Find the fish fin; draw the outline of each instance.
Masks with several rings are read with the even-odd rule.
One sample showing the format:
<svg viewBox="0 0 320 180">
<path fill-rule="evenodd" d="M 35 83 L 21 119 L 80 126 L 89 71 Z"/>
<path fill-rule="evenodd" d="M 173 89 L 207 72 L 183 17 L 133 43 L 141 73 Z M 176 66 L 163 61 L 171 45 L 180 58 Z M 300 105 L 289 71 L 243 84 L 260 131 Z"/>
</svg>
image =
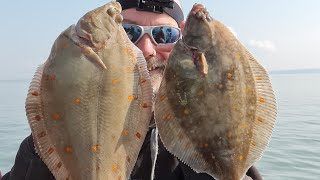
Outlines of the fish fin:
<svg viewBox="0 0 320 180">
<path fill-rule="evenodd" d="M 147 69 L 147 64 L 145 59 L 141 51 L 130 42 L 127 45 L 128 49 L 132 49 L 135 57 L 133 63 L 135 64 L 133 72 L 134 80 L 133 99 L 131 102 L 130 107 L 128 111 L 123 129 L 124 133 L 128 132 L 128 135 L 122 136 L 120 143 L 123 144 L 128 161 L 126 163 L 126 176 L 129 177 L 133 169 L 146 135 L 149 129 L 149 126 L 152 113 L 153 99 L 153 92 L 151 83 L 151 79 L 149 73 Z M 119 154 L 120 157 L 122 154 Z"/>
<path fill-rule="evenodd" d="M 205 76 L 207 73 L 208 75 L 208 66 L 206 58 L 204 53 L 200 52 L 195 52 L 194 59 L 193 61 L 197 69 L 201 74 Z"/>
<path fill-rule="evenodd" d="M 201 155 L 188 135 L 183 130 L 183 128 L 175 128 L 182 126 L 178 123 L 179 121 L 175 115 L 175 113 L 172 108 L 168 99 L 166 96 L 167 92 L 167 82 L 164 76 L 158 92 L 158 94 L 155 103 L 155 118 L 156 126 L 158 129 L 160 138 L 164 145 L 167 150 L 185 164 L 191 168 L 198 173 L 203 172 L 209 167 L 202 155 Z M 198 167 L 195 169 L 192 167 Z"/>
<path fill-rule="evenodd" d="M 107 69 L 106 65 L 104 63 L 101 59 L 96 53 L 97 52 L 94 52 L 92 48 L 86 45 L 80 44 L 79 43 L 79 48 L 80 46 L 81 51 L 88 59 L 92 61 L 92 62 L 97 64 L 104 69 Z"/>
<path fill-rule="evenodd" d="M 104 69 L 107 69 L 106 65 L 104 63 L 94 50 L 89 46 L 82 43 L 78 35 L 77 36 L 76 27 L 73 25 L 72 24 L 64 33 L 66 38 L 70 39 L 72 41 L 80 48 L 82 53 L 93 63 L 99 66 Z"/>
<path fill-rule="evenodd" d="M 261 158 L 263 152 L 265 148 L 268 144 L 272 134 L 272 130 L 275 124 L 277 111 L 275 95 L 274 94 L 270 80 L 267 72 L 263 66 L 259 64 L 251 54 L 247 50 L 247 54 L 249 57 L 249 64 L 252 71 L 256 89 L 257 105 L 253 127 L 252 132 L 253 133 L 248 155 L 247 158 L 247 162 L 246 167 L 252 166 L 252 163 Z"/>
<path fill-rule="evenodd" d="M 33 136 L 36 153 L 38 154 L 48 167 L 56 176 L 55 178 L 60 179 L 68 179 L 69 175 L 62 161 L 55 148 L 51 145 L 53 144 L 50 138 L 49 138 L 47 130 L 44 121 L 44 116 L 42 108 L 41 91 L 41 84 L 43 72 L 45 64 L 43 64 L 38 67 L 29 87 L 28 94 L 26 100 L 25 106 L 26 114 L 30 127 L 32 130 L 32 136 Z"/>
<path fill-rule="evenodd" d="M 208 66 L 206 58 L 204 54 L 205 53 L 199 53 L 199 60 L 201 68 L 201 73 L 204 75 L 208 74 Z"/>
</svg>

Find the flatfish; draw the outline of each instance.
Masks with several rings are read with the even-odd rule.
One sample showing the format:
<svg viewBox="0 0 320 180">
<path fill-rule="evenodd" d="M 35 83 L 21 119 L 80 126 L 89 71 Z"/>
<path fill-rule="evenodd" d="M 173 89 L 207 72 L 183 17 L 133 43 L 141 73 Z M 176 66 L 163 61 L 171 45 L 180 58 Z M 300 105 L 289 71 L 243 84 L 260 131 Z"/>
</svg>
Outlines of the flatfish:
<svg viewBox="0 0 320 180">
<path fill-rule="evenodd" d="M 50 55 L 43 65 L 39 66 L 30 85 L 26 101 L 26 113 L 31 128 L 36 150 L 57 180 L 96 180 L 100 179 L 109 180 L 119 180 L 128 179 L 135 163 L 147 132 L 152 110 L 152 87 L 145 60 L 142 53 L 129 40 L 121 24 L 122 20 L 120 3 L 110 2 L 89 12 L 82 17 L 76 25 L 72 25 L 59 35 L 52 47 Z"/>
<path fill-rule="evenodd" d="M 155 103 L 155 118 L 161 139 L 168 150 L 197 172 L 204 172 L 217 179 L 224 180 L 238 180 L 243 178 L 247 170 L 260 158 L 270 139 L 276 118 L 276 105 L 274 93 L 268 75 L 266 71 L 223 23 L 211 17 L 203 5 L 195 4 L 188 16 L 182 38 L 175 46 L 169 58 Z"/>
</svg>

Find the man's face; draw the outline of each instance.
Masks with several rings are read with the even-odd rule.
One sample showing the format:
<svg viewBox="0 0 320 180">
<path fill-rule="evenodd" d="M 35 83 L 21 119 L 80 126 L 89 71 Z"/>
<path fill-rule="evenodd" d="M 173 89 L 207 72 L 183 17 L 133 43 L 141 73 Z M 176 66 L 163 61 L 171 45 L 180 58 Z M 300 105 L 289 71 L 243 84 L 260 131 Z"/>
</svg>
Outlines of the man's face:
<svg viewBox="0 0 320 180">
<path fill-rule="evenodd" d="M 173 44 L 160 44 L 156 45 L 148 34 L 144 34 L 144 36 L 135 44 L 143 53 L 148 65 L 148 69 L 152 80 L 152 85 L 154 90 L 154 94 L 157 94 L 162 78 L 162 74 L 164 70 L 166 64 L 169 57 L 170 51 L 172 50 Z M 137 11 L 133 8 L 129 9 L 123 10 L 122 14 L 124 19 L 123 23 L 135 24 L 143 26 L 150 26 L 165 25 L 177 27 L 179 26 L 175 20 L 165 13 L 160 14 L 142 11 Z"/>
</svg>

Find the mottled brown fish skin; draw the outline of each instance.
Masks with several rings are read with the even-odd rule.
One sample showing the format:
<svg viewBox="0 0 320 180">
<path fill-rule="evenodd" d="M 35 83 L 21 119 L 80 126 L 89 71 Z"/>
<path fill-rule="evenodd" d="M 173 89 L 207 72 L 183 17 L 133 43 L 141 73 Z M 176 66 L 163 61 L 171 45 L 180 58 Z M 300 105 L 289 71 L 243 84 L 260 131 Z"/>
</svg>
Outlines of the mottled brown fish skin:
<svg viewBox="0 0 320 180">
<path fill-rule="evenodd" d="M 169 131 L 165 129 L 176 129 L 175 135 L 183 137 L 186 136 L 188 141 L 181 151 L 185 151 L 193 147 L 196 153 L 190 151 L 179 157 L 179 153 L 176 155 L 197 171 L 205 172 L 218 179 L 223 180 L 238 180 L 243 177 L 248 168 L 245 162 L 248 154 L 252 138 L 252 125 L 255 119 L 256 101 L 255 84 L 250 66 L 248 61 L 249 57 L 246 50 L 228 29 L 223 24 L 216 20 L 213 20 L 205 9 L 197 6 L 189 14 L 183 34 L 183 39 L 178 42 L 172 52 L 165 71 L 164 78 L 159 91 L 159 97 L 166 97 L 169 108 L 173 110 L 166 115 L 174 116 L 173 120 L 161 121 L 161 115 L 157 115 L 157 110 L 162 113 L 161 102 L 161 98 L 158 98 L 156 104 L 156 119 L 158 124 L 160 135 L 166 146 L 174 146 L 170 139 L 166 145 L 167 137 L 160 133 Z M 195 66 L 193 56 L 194 52 L 200 52 L 205 55 L 208 67 L 208 72 L 205 76 Z M 174 153 L 180 151 L 176 149 L 168 149 Z"/>
</svg>

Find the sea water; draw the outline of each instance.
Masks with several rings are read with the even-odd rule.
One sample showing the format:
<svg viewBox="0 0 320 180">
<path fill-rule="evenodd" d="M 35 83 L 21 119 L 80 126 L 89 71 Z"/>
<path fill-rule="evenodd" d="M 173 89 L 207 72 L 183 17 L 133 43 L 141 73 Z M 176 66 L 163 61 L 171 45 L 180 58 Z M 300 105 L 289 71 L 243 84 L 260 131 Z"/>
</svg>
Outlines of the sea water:
<svg viewBox="0 0 320 180">
<path fill-rule="evenodd" d="M 265 180 L 313 180 L 320 179 L 320 73 L 311 74 L 305 73 L 303 74 L 271 74 L 271 78 L 277 99 L 278 111 L 277 119 L 272 138 L 267 149 L 260 160 L 255 164 Z M 0 169 L 3 174 L 11 169 L 19 146 L 23 139 L 30 134 L 30 129 L 25 115 L 24 104 L 30 80 L 0 80 Z"/>
</svg>

